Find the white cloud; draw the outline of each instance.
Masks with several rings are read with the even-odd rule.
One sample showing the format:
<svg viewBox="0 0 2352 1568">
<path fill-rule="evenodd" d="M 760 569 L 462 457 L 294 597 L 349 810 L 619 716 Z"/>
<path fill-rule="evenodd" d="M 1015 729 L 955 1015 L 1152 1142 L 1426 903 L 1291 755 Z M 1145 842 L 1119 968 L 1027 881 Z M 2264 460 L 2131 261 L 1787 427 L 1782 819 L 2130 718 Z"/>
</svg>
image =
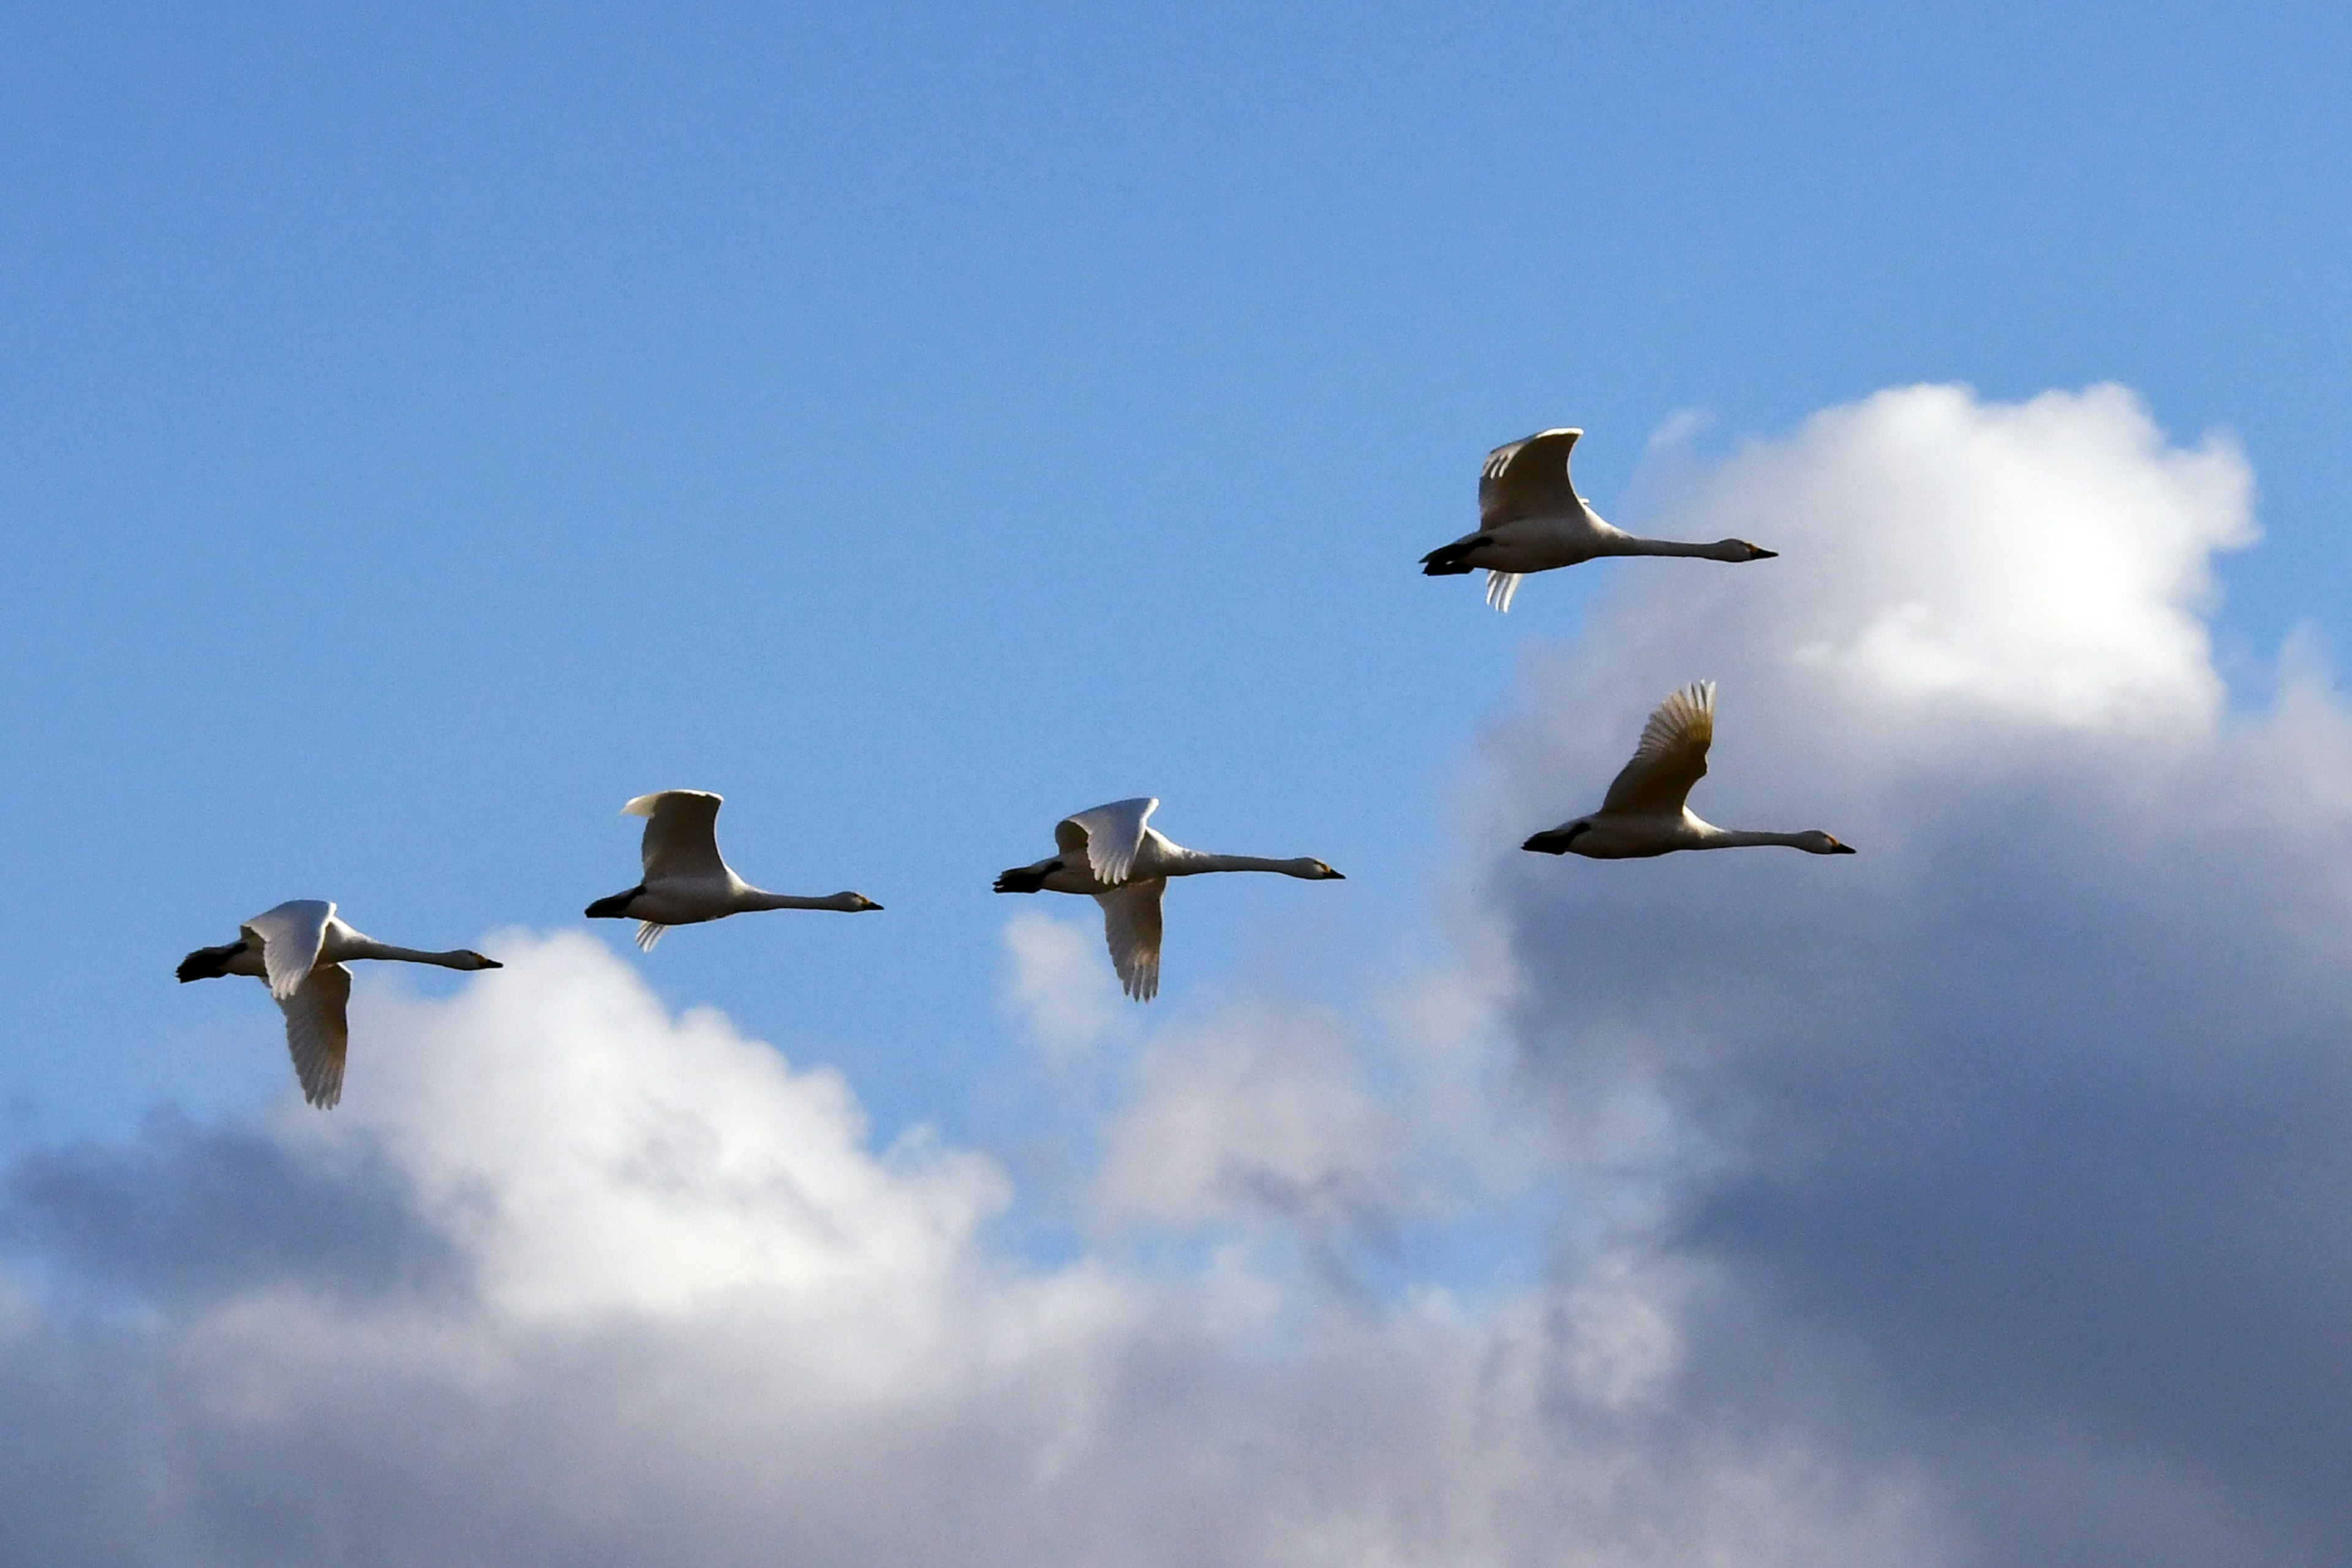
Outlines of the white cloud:
<svg viewBox="0 0 2352 1568">
<path fill-rule="evenodd" d="M 1155 1039 L 1138 1067 L 1135 1095 L 1107 1126 L 1096 1200 L 1106 1214 L 1192 1228 L 1267 1211 L 1289 1219 L 1347 1220 L 1370 1217 L 1391 1204 L 1391 1163 L 1398 1153 L 1398 1129 L 1359 1081 L 1344 1022 L 1324 1010 L 1262 1004 L 1229 1007 L 1196 1027 L 1175 1029 Z"/>
<path fill-rule="evenodd" d="M 1067 1058 L 1117 1032 L 1127 1003 L 1108 958 L 1099 917 L 1087 921 L 1062 921 L 1038 910 L 1022 910 L 1007 921 L 1002 939 L 1012 963 L 1005 1001 L 1030 1036 L 1051 1058 Z"/>
<path fill-rule="evenodd" d="M 1812 1563 L 1924 1552 L 1915 1493 L 1898 1481 L 1852 1479 L 1772 1436 L 1625 1424 L 1671 1368 L 1659 1306 L 1613 1279 L 1559 1299 L 1534 1291 L 1474 1312 L 1429 1291 L 1381 1309 L 1332 1300 L 1227 1255 L 1199 1275 L 1126 1276 L 1096 1260 L 1040 1271 L 991 1252 L 980 1224 L 1003 1194 L 992 1164 L 927 1147 L 871 1154 L 857 1110 L 834 1074 L 796 1070 L 709 1012 L 667 1016 L 625 963 L 583 936 L 501 938 L 509 967 L 442 1003 L 363 990 L 349 1095 L 331 1119 L 288 1105 L 260 1158 L 242 1133 L 184 1137 L 141 1171 L 78 1166 L 47 1173 L 37 1201 L 104 1217 L 91 1193 L 222 1184 L 241 1163 L 265 1186 L 299 1177 L 325 1203 L 342 1179 L 391 1194 L 455 1241 L 455 1260 L 408 1287 L 336 1288 L 298 1257 L 175 1291 L 172 1266 L 119 1256 L 113 1267 L 152 1297 L 139 1325 L 88 1338 L 57 1301 L 0 1350 L 0 1510 L 47 1560 L 397 1563 Z M 1267 1089 L 1265 1161 L 1324 1202 L 1324 1179 L 1355 1157 L 1284 1076 L 1272 1036 L 1257 1054 L 1215 1056 L 1212 1091 Z M 1188 1216 L 1226 1200 L 1232 1148 L 1192 1173 Z M 204 1238 L 142 1232 L 126 1247 L 201 1246 Z"/>
</svg>

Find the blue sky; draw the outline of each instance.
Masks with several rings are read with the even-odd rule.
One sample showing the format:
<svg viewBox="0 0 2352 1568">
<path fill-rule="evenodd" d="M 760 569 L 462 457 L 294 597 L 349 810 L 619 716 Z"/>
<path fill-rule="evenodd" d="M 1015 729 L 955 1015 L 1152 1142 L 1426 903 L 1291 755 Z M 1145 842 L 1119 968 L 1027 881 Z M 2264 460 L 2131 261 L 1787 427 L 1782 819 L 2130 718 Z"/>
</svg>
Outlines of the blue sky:
<svg viewBox="0 0 2352 1568">
<path fill-rule="evenodd" d="M 19 984 L 5 1093 L 44 1132 L 122 1128 L 157 1100 L 235 1107 L 278 1088 L 256 998 L 175 990 L 168 961 L 282 896 L 335 896 L 362 928 L 427 943 L 560 922 L 629 878 L 628 795 L 676 784 L 727 793 L 725 845 L 755 880 L 883 898 L 887 921 L 774 921 L 695 933 L 647 964 L 657 985 L 841 1058 L 884 1120 L 961 1125 L 1002 1052 L 993 869 L 1033 857 L 1060 812 L 1149 791 L 1180 839 L 1337 862 L 1354 880 L 1317 908 L 1331 943 L 1374 952 L 1421 940 L 1423 872 L 1450 855 L 1448 790 L 1529 639 L 1560 633 L 1609 568 L 1538 584 L 1507 622 L 1411 564 L 1462 526 L 1485 447 L 1548 423 L 1583 424 L 1580 482 L 1621 518 L 1650 432 L 1693 409 L 1712 451 L 1885 384 L 1958 380 L 1997 397 L 2117 379 L 2178 434 L 2233 430 L 2259 471 L 2266 545 L 2227 566 L 2223 646 L 2261 658 L 2294 622 L 2335 615 L 2345 461 L 2346 20 L 2315 5 L 2221 19 L 2206 9 L 1731 8 L 791 15 L 762 7 L 411 9 L 362 15 L 134 6 L 19 14 L 6 71 L 5 507 L 20 531 L 7 618 L 6 768 L 37 827 L 21 836 L 10 951 L 44 955 Z M 1220 887 L 1170 952 L 1170 989 L 1235 967 L 1301 889 Z"/>
</svg>

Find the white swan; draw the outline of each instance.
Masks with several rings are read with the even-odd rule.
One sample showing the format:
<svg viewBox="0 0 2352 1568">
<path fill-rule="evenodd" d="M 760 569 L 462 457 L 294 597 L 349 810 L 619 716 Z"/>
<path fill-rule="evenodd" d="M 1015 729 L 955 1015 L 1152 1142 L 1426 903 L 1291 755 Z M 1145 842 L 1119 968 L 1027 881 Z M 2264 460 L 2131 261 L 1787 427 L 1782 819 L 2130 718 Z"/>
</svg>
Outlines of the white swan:
<svg viewBox="0 0 2352 1568">
<path fill-rule="evenodd" d="M 743 881 L 723 862 L 715 839 L 715 820 L 723 797 L 705 791 L 669 790 L 636 797 L 624 805 L 623 814 L 647 818 L 641 850 L 644 878 L 636 887 L 591 903 L 584 911 L 588 918 L 633 918 L 641 922 L 635 939 L 641 949 L 650 951 L 667 927 L 709 921 L 738 913 L 773 910 L 879 910 L 882 906 L 859 893 L 846 891 L 824 897 L 806 898 L 768 893 Z"/>
<path fill-rule="evenodd" d="M 1605 522 L 1574 489 L 1568 463 L 1571 448 L 1582 432 L 1576 428 L 1549 429 L 1493 450 L 1486 458 L 1479 487 L 1480 529 L 1423 557 L 1425 575 L 1464 574 L 1475 568 L 1487 570 L 1486 602 L 1507 614 L 1521 575 L 1612 555 L 1687 556 L 1738 563 L 1773 558 L 1778 553 L 1734 538 L 1704 544 L 1634 537 Z"/>
<path fill-rule="evenodd" d="M 1650 716 L 1634 755 L 1612 783 L 1600 811 L 1528 837 L 1522 848 L 1549 854 L 1571 853 L 1596 858 L 1645 858 L 1679 850 L 1781 845 L 1825 855 L 1855 853 L 1826 831 L 1788 832 L 1727 831 L 1705 822 L 1688 810 L 1685 802 L 1694 784 L 1706 773 L 1706 756 L 1712 736 L 1714 684 L 1701 681 L 1670 695 Z"/>
<path fill-rule="evenodd" d="M 1343 875 L 1318 858 L 1276 859 L 1207 854 L 1181 847 L 1146 823 L 1160 803 L 1156 798 L 1135 798 L 1104 805 L 1063 819 L 1054 829 L 1058 851 L 1053 858 L 1003 872 L 993 886 L 998 893 L 1048 891 L 1093 895 L 1104 910 L 1107 943 L 1125 993 L 1139 1001 L 1150 1001 L 1158 991 L 1162 931 L 1162 896 L 1170 877 L 1227 871 L 1275 872 L 1306 879 L 1344 879 Z"/>
<path fill-rule="evenodd" d="M 307 1102 L 324 1110 L 340 1102 L 348 1044 L 347 1008 L 352 978 L 341 963 L 357 958 L 427 963 L 462 971 L 498 969 L 503 965 L 472 951 L 428 952 L 390 946 L 367 937 L 336 917 L 334 902 L 305 900 L 286 902 L 242 922 L 237 942 L 196 950 L 182 961 L 176 971 L 180 982 L 238 975 L 264 978 L 285 1016 L 288 1043 Z"/>
</svg>

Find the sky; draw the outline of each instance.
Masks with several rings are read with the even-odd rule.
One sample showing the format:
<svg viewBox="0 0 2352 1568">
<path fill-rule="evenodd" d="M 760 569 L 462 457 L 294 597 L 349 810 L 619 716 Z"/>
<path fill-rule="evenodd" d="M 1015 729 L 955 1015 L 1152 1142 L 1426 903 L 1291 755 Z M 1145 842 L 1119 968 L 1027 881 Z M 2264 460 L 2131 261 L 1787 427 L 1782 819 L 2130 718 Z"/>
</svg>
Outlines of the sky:
<svg viewBox="0 0 2352 1568">
<path fill-rule="evenodd" d="M 721 6 L 310 10 L 139 5 L 14 12 L 0 65 L 0 513 L 10 521 L 0 763 L 22 804 L 0 1134 L 0 1561 L 39 1563 L 1077 1561 L 1142 1564 L 2317 1563 L 2343 1561 L 2352 1126 L 2352 720 L 2334 671 L 2344 628 L 2350 21 L 2331 8 L 1854 6 L 808 13 Z M 1090 903 L 989 892 L 1069 811 L 1142 793 L 1180 843 L 1336 864 L 1345 883 L 1224 877 L 1172 889 L 1160 1000 L 1118 997 Z M 173 984 L 177 957 L 299 896 L 391 942 L 490 952 L 498 974 L 362 973 L 344 1104 L 302 1106 L 262 986 Z M 1469 528 L 1488 447 L 1578 424 L 1577 483 L 1613 521 L 1671 537 L 1756 539 L 1777 561 L 1604 563 L 1528 579 L 1507 617 L 1413 562 Z M 1615 865 L 1518 855 L 1524 835 L 1589 809 L 1668 689 L 1719 682 L 1714 765 L 1693 805 L 1729 826 L 1827 827 L 1862 850 L 1835 861 L 1764 850 Z M 649 955 L 581 907 L 636 881 L 635 794 L 717 789 L 729 859 L 763 887 L 871 894 L 883 914 L 767 914 L 675 932 Z"/>
</svg>

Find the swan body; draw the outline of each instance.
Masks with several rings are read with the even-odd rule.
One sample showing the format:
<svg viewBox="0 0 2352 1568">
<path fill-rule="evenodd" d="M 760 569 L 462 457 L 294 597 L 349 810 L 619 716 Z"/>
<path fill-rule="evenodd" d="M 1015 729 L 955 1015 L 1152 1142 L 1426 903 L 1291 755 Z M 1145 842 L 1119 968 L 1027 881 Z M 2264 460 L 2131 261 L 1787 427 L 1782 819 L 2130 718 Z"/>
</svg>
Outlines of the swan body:
<svg viewBox="0 0 2352 1568">
<path fill-rule="evenodd" d="M 1670 695 L 1650 716 L 1634 755 L 1612 783 L 1600 811 L 1528 837 L 1524 850 L 1608 859 L 1653 857 L 1680 850 L 1782 845 L 1822 855 L 1852 854 L 1856 851 L 1822 831 L 1780 832 L 1725 830 L 1704 821 L 1686 807 L 1692 786 L 1706 773 L 1706 755 L 1712 738 L 1714 684 L 1701 681 Z"/>
<path fill-rule="evenodd" d="M 1570 450 L 1582 431 L 1567 427 L 1546 430 L 1493 450 L 1486 460 L 1479 487 L 1481 527 L 1423 558 L 1424 575 L 1463 574 L 1478 568 L 1487 571 L 1487 602 L 1507 613 L 1523 574 L 1577 564 L 1603 556 L 1685 556 L 1738 563 L 1772 558 L 1778 553 L 1734 538 L 1706 543 L 1643 539 L 1608 524 L 1574 489 L 1568 466 Z"/>
<path fill-rule="evenodd" d="M 374 941 L 337 918 L 334 902 L 305 900 L 289 901 L 242 922 L 237 942 L 191 952 L 176 969 L 179 982 L 238 975 L 264 978 L 285 1016 L 289 1047 L 307 1102 L 323 1110 L 340 1102 L 348 1046 L 347 1007 L 352 978 L 342 963 L 357 958 L 419 963 L 464 971 L 499 969 L 499 963 L 470 951 L 428 952 L 395 947 Z"/>
<path fill-rule="evenodd" d="M 667 927 L 706 922 L 738 913 L 773 910 L 825 910 L 856 913 L 883 908 L 862 894 L 846 891 L 815 899 L 770 893 L 746 883 L 726 865 L 716 844 L 715 821 L 723 797 L 705 791 L 668 790 L 636 797 L 624 805 L 623 814 L 647 818 L 641 847 L 643 880 L 631 889 L 593 901 L 584 910 L 588 918 L 630 918 L 640 921 L 635 939 L 641 949 L 650 951 Z"/>
<path fill-rule="evenodd" d="M 1344 879 L 1341 874 L 1321 860 L 1309 858 L 1281 859 L 1208 854 L 1178 846 L 1147 823 L 1160 803 L 1156 798 L 1135 798 L 1105 805 L 1065 818 L 1055 826 L 1056 855 L 1003 873 L 994 884 L 997 893 L 1056 892 L 1093 896 L 1104 909 L 1107 943 L 1125 993 L 1138 1001 L 1150 1001 L 1158 992 L 1162 933 L 1162 898 L 1170 878 L 1223 871 L 1269 871 L 1306 879 Z"/>
</svg>

